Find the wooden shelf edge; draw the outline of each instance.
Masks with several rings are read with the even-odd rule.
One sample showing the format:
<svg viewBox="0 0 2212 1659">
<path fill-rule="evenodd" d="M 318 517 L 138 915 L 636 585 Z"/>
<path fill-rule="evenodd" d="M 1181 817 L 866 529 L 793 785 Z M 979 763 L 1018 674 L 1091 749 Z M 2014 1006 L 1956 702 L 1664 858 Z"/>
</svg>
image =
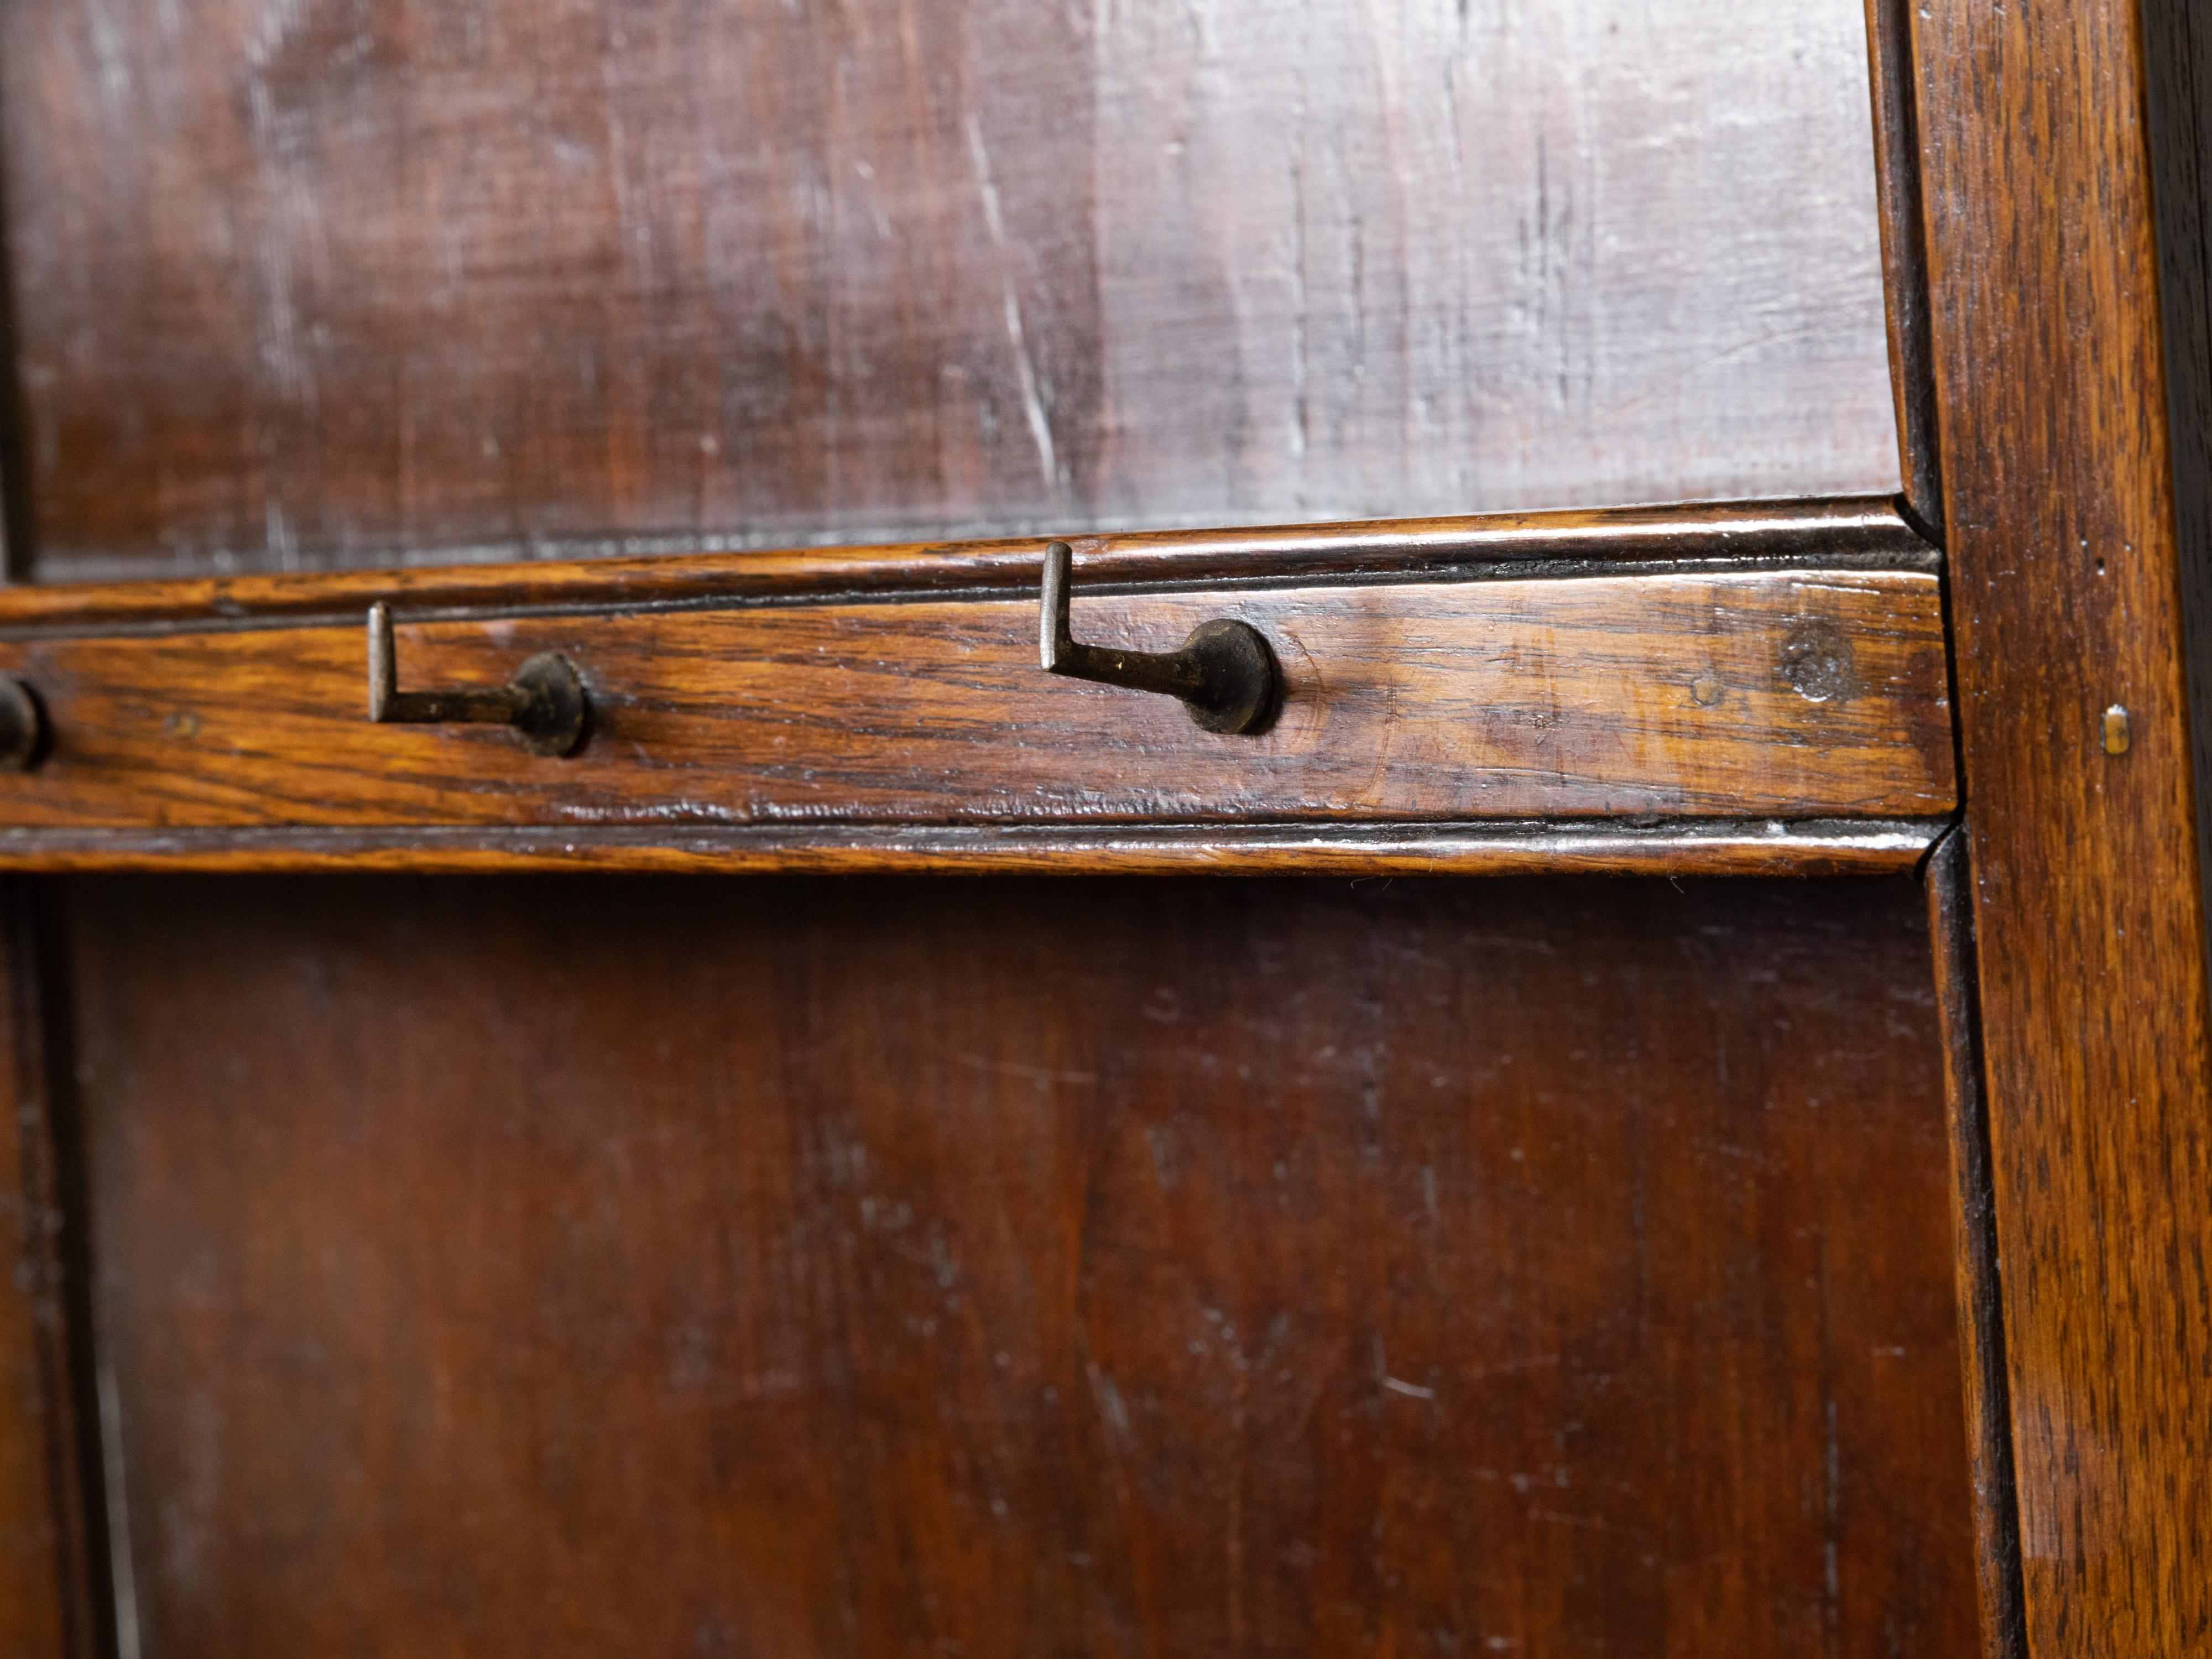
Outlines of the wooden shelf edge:
<svg viewBox="0 0 2212 1659">
<path fill-rule="evenodd" d="M 31 872 L 116 872 L 455 873 L 571 871 L 756 873 L 1216 874 L 1358 876 L 1588 874 L 1769 877 L 1894 874 L 1912 871 L 1950 823 L 1936 819 L 1677 822 L 1646 827 L 1601 820 L 1486 824 L 1236 825 L 1232 824 L 793 826 L 746 828 L 461 830 L 433 826 L 358 830 L 266 828 L 180 831 L 19 830 L 0 832 L 0 870 Z"/>
<path fill-rule="evenodd" d="M 351 615 L 382 600 L 401 617 L 706 605 L 1035 587 L 1048 536 L 1017 539 L 769 550 L 714 550 L 696 538 L 628 538 L 591 556 L 501 563 L 423 565 L 334 573 L 0 587 L 0 635 L 249 624 L 258 621 Z M 1188 581 L 1304 580 L 1336 575 L 1408 579 L 1462 566 L 1631 567 L 1705 561 L 1790 562 L 1929 569 L 1940 556 L 1886 497 L 1846 497 L 1549 512 L 1270 527 L 1069 536 L 1089 587 Z"/>
</svg>

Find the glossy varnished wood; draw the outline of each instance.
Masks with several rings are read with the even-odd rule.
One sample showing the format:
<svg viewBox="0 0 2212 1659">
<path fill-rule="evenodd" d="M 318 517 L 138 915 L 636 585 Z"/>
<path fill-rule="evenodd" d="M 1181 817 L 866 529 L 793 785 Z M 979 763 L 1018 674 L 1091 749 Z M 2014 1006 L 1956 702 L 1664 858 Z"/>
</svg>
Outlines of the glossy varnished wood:
<svg viewBox="0 0 2212 1659">
<path fill-rule="evenodd" d="M 125 1653 L 1543 1653 L 1968 1652 L 2005 1482 L 1991 1450 L 1995 1321 L 1969 1118 L 1942 1112 L 1940 1072 L 1972 1063 L 1955 908 L 1936 981 L 1908 884 L 288 880 L 270 870 L 628 864 L 677 869 L 1875 871 L 1911 862 L 1958 800 L 1929 553 L 1874 500 L 1141 535 L 1118 529 L 1773 490 L 1887 492 L 1898 480 L 1879 343 L 1863 64 L 1850 0 L 1116 5 L 568 6 L 249 1 L 143 9 L 32 0 L 0 11 L 6 234 L 27 301 L 15 556 L 47 578 L 176 571 L 184 582 L 0 593 L 0 666 L 31 676 L 56 722 L 44 768 L 0 785 L 0 861 L 256 870 L 257 878 L 59 883 L 46 982 L 89 1185 L 110 1441 L 84 1501 L 114 1513 L 118 1647 Z M 941 539 L 1024 526 L 1076 540 L 1084 636 L 1171 646 L 1200 616 L 1247 615 L 1297 651 L 1285 718 L 1253 747 L 1198 733 L 1172 703 L 1053 683 L 1034 668 L 1035 543 Z M 404 684 L 497 683 L 542 647 L 584 667 L 601 725 L 575 763 L 533 760 L 497 732 L 374 729 L 362 720 L 362 611 L 395 605 Z M 1893 221 L 1910 225 L 1908 101 L 1880 84 Z M 1919 518 L 1932 472 L 1908 363 L 1899 405 Z M 749 556 L 754 544 L 897 537 L 911 545 Z M 398 559 L 416 568 L 322 579 L 244 574 Z"/>
<path fill-rule="evenodd" d="M 556 829 L 515 829 L 494 804 L 463 824 L 384 816 L 378 829 L 306 829 L 283 802 L 217 832 L 173 810 L 174 784 L 192 789 L 204 698 L 215 692 L 241 732 L 276 706 L 338 720 L 341 747 L 363 741 L 345 641 L 369 603 L 388 601 L 410 621 L 497 618 L 454 635 L 497 641 L 495 654 L 465 669 L 505 678 L 515 618 L 537 617 L 622 700 L 623 665 L 599 655 L 605 611 L 629 615 L 634 636 L 623 658 L 652 657 L 653 640 L 696 638 L 701 609 L 1034 592 L 1040 544 L 1019 541 L 527 563 L 0 590 L 0 639 L 27 647 L 21 660 L 99 638 L 139 666 L 125 724 L 159 702 L 166 712 L 136 787 L 120 757 L 110 781 L 135 799 L 137 827 L 0 826 L 0 859 L 20 868 L 464 869 L 580 866 L 640 869 L 876 868 L 1529 872 L 1550 868 L 1806 873 L 1905 868 L 1939 827 L 1931 817 L 1883 820 L 1858 799 L 1823 820 L 1807 796 L 1778 818 L 1744 819 L 1741 804 L 1701 823 L 1498 817 L 1455 824 L 1407 821 L 1382 798 L 1330 826 L 1265 823 L 1288 798 L 1234 818 L 1177 823 L 1172 800 L 1146 811 L 1140 831 L 1000 814 L 998 830 L 925 823 L 860 825 L 778 815 L 746 823 L 727 799 L 689 826 L 671 821 L 672 800 L 649 795 L 628 827 L 559 811 Z M 1307 605 L 1327 613 L 1337 587 L 1395 577 L 1675 578 L 1702 571 L 1771 584 L 1833 572 L 1911 594 L 1904 630 L 1932 640 L 1932 552 L 1886 500 L 1856 499 L 1467 517 L 1231 532 L 1141 533 L 1078 538 L 1087 629 L 1097 586 L 1330 581 Z M 789 714 L 779 756 L 787 769 L 831 772 L 854 735 L 896 733 L 904 710 L 879 690 L 927 654 L 933 615 L 900 607 L 867 641 L 871 671 L 805 718 L 821 678 L 762 667 L 751 711 Z M 980 685 L 959 695 L 956 725 L 984 740 L 963 761 L 976 799 L 1021 785 L 1030 690 L 1050 685 L 1031 668 L 1024 598 L 1004 604 L 1003 731 L 991 731 Z M 1486 672 L 1465 653 L 1395 680 L 1396 698 L 1369 712 L 1383 755 L 1402 716 L 1431 725 Z M 331 704 L 304 707 L 281 642 L 231 656 L 220 632 L 286 622 L 324 623 Z M 316 734 L 272 747 L 240 739 L 231 771 L 307 764 L 325 817 L 355 811 Z M 1173 717 L 1153 759 L 1205 793 L 1208 751 Z M 685 742 L 648 756 L 657 787 L 728 759 L 727 744 Z M 532 773 L 495 733 L 466 734 L 493 796 Z M 1425 602 L 1388 592 L 1340 609 L 1339 622 L 1363 606 L 1389 630 Z M 1099 734 L 1111 768 L 1121 769 L 1133 730 L 1152 732 L 1161 712 L 1131 708 L 1139 725 Z M 753 608 L 706 626 L 713 635 L 786 626 Z M 1601 688 L 1583 713 L 1604 723 L 1621 712 L 1620 688 Z M 1941 696 L 1923 653 L 1910 653 L 1915 698 Z M 56 710 L 72 748 L 90 735 L 84 709 Z M 686 646 L 679 669 L 701 702 L 702 650 Z M 1720 612 L 1692 623 L 1698 653 L 1707 632 L 1741 630 Z M 1801 775 L 1808 757 L 1786 737 L 1778 775 Z M 17 793 L 26 800 L 69 771 L 67 756 Z M 562 767 L 536 778 L 559 796 L 579 775 Z M 1382 661 L 1394 650 L 1380 634 L 1360 648 Z M 1918 741 L 1936 744 L 1929 710 Z"/>
<path fill-rule="evenodd" d="M 191 881 L 72 884 L 64 894 L 106 1350 L 115 1368 L 144 1650 L 182 1659 L 220 1653 L 1966 1653 L 1973 1643 L 1972 1541 L 1951 1278 L 1949 1170 L 1925 931 L 1911 884 L 623 882 Z"/>
<path fill-rule="evenodd" d="M 1954 800 L 1936 582 L 1912 571 L 1715 572 L 1079 594 L 1075 617 L 1085 637 L 1169 647 L 1207 617 L 1237 617 L 1267 635 L 1285 670 L 1281 714 L 1256 737 L 1204 732 L 1176 699 L 1058 679 L 1037 666 L 1035 597 L 522 616 L 398 626 L 403 685 L 501 685 L 535 652 L 565 655 L 589 686 L 592 735 L 573 759 L 532 757 L 502 727 L 372 726 L 365 718 L 363 629 L 349 623 L 0 642 L 0 665 L 37 689 L 55 733 L 43 764 L 0 791 L 0 823 L 13 828 L 739 825 L 797 823 L 1521 820 L 1556 817 L 1899 819 L 1941 817 Z"/>
<path fill-rule="evenodd" d="M 1958 1266 L 1959 1325 L 1969 1444 L 1972 1449 L 1983 1648 L 1989 1659 L 2027 1659 L 2009 1379 L 2006 1361 L 2002 1255 L 1997 1240 L 1973 940 L 1973 896 L 1967 837 L 1956 828 L 1947 831 L 1928 858 L 1923 872 L 1950 1126 L 1954 1187 L 1954 1235 Z"/>
<path fill-rule="evenodd" d="M 376 830 L 0 830 L 0 866 L 29 872 L 383 872 L 402 874 L 597 870 L 707 873 L 940 872 L 980 874 L 1309 874 L 1370 878 L 1452 873 L 1494 876 L 1575 873 L 1774 876 L 1898 874 L 1916 869 L 1949 820 L 1927 819 L 1514 820 L 1455 824 L 1380 820 L 1297 824 L 1206 823 L 848 825 L 801 823 L 714 828 L 465 829 L 406 824 Z"/>
<path fill-rule="evenodd" d="M 2154 220 L 2146 59 L 2176 45 L 2149 40 L 2137 0 L 2007 7 L 1942 0 L 1913 10 L 1961 732 L 1976 904 L 1975 933 L 2029 1650 L 2035 1658 L 2202 1650 L 2212 1632 L 2212 1143 L 2203 1110 L 2212 1063 L 2183 622 L 2184 568 L 2203 552 L 2182 542 Z M 2107 747 L 2107 709 L 2127 711 L 2124 753 Z M 2198 336 L 2201 320 L 2174 314 L 2182 342 Z"/>
<path fill-rule="evenodd" d="M 451 559 L 655 533 L 759 544 L 1894 489 L 1863 39 L 1854 0 L 1430 0 L 1382 9 L 1336 0 L 1060 8 L 1015 0 L 696 7 L 228 0 L 165 8 L 23 0 L 0 9 L 0 100 L 39 565 L 47 577 L 383 563 L 401 551 Z"/>
<path fill-rule="evenodd" d="M 1043 542 L 1029 538 L 698 553 L 690 538 L 637 537 L 614 543 L 597 558 L 455 565 L 430 564 L 351 572 L 0 587 L 0 637 L 47 632 L 99 632 L 167 624 L 357 614 L 380 600 L 405 613 L 664 606 L 731 602 L 1037 586 Z M 1748 567 L 1819 566 L 1935 569 L 1937 552 L 1901 519 L 1891 497 L 1844 497 L 1490 514 L 1194 531 L 1069 534 L 1085 584 L 1409 575 L 1458 568 L 1492 570 L 1519 565 L 1554 574 L 1581 567 L 1723 563 Z"/>
</svg>

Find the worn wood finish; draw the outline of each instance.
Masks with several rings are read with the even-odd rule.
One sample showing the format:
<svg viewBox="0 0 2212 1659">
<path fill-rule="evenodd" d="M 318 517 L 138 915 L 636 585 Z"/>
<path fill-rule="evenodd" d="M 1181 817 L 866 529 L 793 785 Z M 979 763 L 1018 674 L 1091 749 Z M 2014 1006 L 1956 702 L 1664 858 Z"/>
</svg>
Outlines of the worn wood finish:
<svg viewBox="0 0 2212 1659">
<path fill-rule="evenodd" d="M 302 883 L 268 880 L 75 884 L 64 890 L 99 1245 L 100 1334 L 116 1367 L 145 1649 L 177 1659 L 231 1652 L 934 1654 L 1172 1652 L 1965 1653 L 1973 1643 L 1972 1544 L 1948 1244 L 1947 1152 L 1925 933 L 1911 884 L 721 882 Z"/>
<path fill-rule="evenodd" d="M 41 574 L 88 577 L 463 558 L 664 532 L 765 544 L 1894 489 L 1864 49 L 1852 0 L 1204 0 L 1185 6 L 1040 7 L 1029 0 L 860 0 L 842 6 L 217 0 L 156 9 L 22 0 L 0 9 L 0 76 Z"/>
<path fill-rule="evenodd" d="M 1078 594 L 1075 626 L 1084 637 L 1170 647 L 1208 617 L 1240 617 L 1271 639 L 1286 681 L 1281 714 L 1264 734 L 1228 738 L 1199 730 L 1177 700 L 1055 678 L 1037 667 L 1033 597 L 512 617 L 398 627 L 401 685 L 502 684 L 532 653 L 563 653 L 590 686 L 592 737 L 574 759 L 531 757 L 502 726 L 370 725 L 365 718 L 364 630 L 349 624 L 0 643 L 0 666 L 37 689 L 55 733 L 40 770 L 0 787 L 0 820 L 11 827 L 703 825 L 811 822 L 1522 819 L 1564 817 L 1899 818 L 1941 816 L 1954 799 L 1936 582 L 1922 574 L 1791 571 Z"/>
<path fill-rule="evenodd" d="M 92 1542 L 99 1537 L 97 1489 L 87 1491 L 86 1424 L 79 1411 L 83 1274 L 71 1275 L 70 1225 L 82 1226 L 82 1211 L 69 1219 L 70 1184 L 64 1179 L 48 1051 L 46 994 L 31 906 L 21 883 L 0 890 L 0 1653 L 85 1659 L 100 1653 L 106 1585 L 95 1586 Z"/>
<path fill-rule="evenodd" d="M 348 830 L 250 828 L 173 831 L 0 830 L 0 869 L 42 872 L 130 872 L 477 873 L 517 870 L 690 872 L 959 872 L 998 874 L 1291 874 L 1350 876 L 1574 874 L 1807 876 L 1897 874 L 1914 870 L 1950 823 L 1942 820 L 1559 820 L 1449 824 L 1377 821 L 1296 825 L 1237 823 L 851 825 L 792 823 L 752 826 L 465 830 L 427 826 Z"/>
<path fill-rule="evenodd" d="M 2196 1651 L 2212 1637 L 2212 1153 L 2203 1109 L 2212 1057 L 2182 620 L 2183 563 L 2153 216 L 2144 19 L 2136 0 L 2006 7 L 1939 0 L 1913 13 L 1963 745 L 1975 886 L 1977 952 L 2019 1492 L 2028 1647 L 2034 1656 Z M 2133 739 L 2123 754 L 2105 751 L 2106 709 L 2124 706 Z"/>
<path fill-rule="evenodd" d="M 0 637 L 37 631 L 102 631 L 167 623 L 358 614 L 380 600 L 401 613 L 650 606 L 1037 586 L 1043 543 L 1036 538 L 699 554 L 690 538 L 635 538 L 601 557 L 293 575 L 223 577 L 0 588 Z M 1851 497 L 1391 520 L 1299 526 L 1069 535 L 1084 584 L 1408 575 L 1462 568 L 1566 573 L 1577 568 L 1704 564 L 1935 569 L 1936 550 L 1904 522 L 1891 498 Z"/>
</svg>

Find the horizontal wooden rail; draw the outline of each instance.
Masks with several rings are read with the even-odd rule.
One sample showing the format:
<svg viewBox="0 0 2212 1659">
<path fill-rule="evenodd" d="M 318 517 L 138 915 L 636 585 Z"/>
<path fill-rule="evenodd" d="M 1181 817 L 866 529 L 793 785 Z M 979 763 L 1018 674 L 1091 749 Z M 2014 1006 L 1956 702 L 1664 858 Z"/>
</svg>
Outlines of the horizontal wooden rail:
<svg viewBox="0 0 2212 1659">
<path fill-rule="evenodd" d="M 1949 820 L 1680 822 L 1649 825 L 1601 820 L 1459 824 L 1367 823 L 1347 825 L 866 825 L 469 830 L 400 826 L 385 830 L 237 829 L 211 830 L 0 830 L 0 867 L 47 872 L 117 871 L 286 873 L 356 871 L 464 873 L 508 871 L 854 874 L 886 872 L 1012 874 L 1407 876 L 1591 874 L 1797 877 L 1884 875 L 1915 867 Z"/>
<path fill-rule="evenodd" d="M 1178 700 L 1046 674 L 1037 660 L 1039 543 L 763 554 L 0 592 L 0 665 L 37 698 L 48 738 L 34 769 L 0 778 L 0 866 L 21 868 L 724 868 L 1838 871 L 1900 868 L 1920 855 L 1957 804 L 1939 583 L 1931 553 L 1882 501 L 1822 501 L 1099 538 L 1079 542 L 1073 612 L 1083 637 L 1136 652 L 1171 650 L 1200 622 L 1225 617 L 1259 630 L 1280 665 L 1280 708 L 1252 735 L 1201 731 Z M 390 607 L 387 717 L 369 721 L 366 621 L 372 605 Z M 540 681 L 583 698 L 586 722 L 526 748 Z"/>
</svg>

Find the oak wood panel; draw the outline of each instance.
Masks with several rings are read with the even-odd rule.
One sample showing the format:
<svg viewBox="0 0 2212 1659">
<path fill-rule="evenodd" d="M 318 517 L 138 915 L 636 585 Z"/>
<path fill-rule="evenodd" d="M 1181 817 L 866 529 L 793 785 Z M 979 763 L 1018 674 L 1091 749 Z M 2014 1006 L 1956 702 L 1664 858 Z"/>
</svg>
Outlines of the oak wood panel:
<svg viewBox="0 0 2212 1659">
<path fill-rule="evenodd" d="M 365 718 L 363 631 L 346 623 L 124 637 L 70 636 L 0 644 L 0 666 L 34 685 L 55 730 L 49 757 L 0 792 L 0 821 L 15 827 L 723 824 L 806 822 L 1468 819 L 1660 816 L 1899 818 L 1942 815 L 1954 799 L 1936 582 L 1919 573 L 1783 571 L 1078 594 L 1075 624 L 1082 636 L 1169 647 L 1209 616 L 1237 615 L 1267 634 L 1285 669 L 1283 711 L 1265 734 L 1230 738 L 1200 732 L 1177 701 L 1048 677 L 1036 664 L 1036 600 L 988 599 L 504 617 L 399 626 L 402 685 L 500 684 L 534 652 L 565 653 L 591 687 L 592 735 L 574 759 L 530 757 L 501 726 L 371 726 Z"/>
<path fill-rule="evenodd" d="M 1911 884 L 575 882 L 404 884 L 257 879 L 72 884 L 64 890 L 97 1228 L 101 1335 L 116 1368 L 145 1646 L 149 1654 L 933 1653 L 1965 1653 L 1973 1643 L 1972 1543 L 1951 1277 L 1947 1149 L 1925 931 Z"/>
<path fill-rule="evenodd" d="M 2016 1461 L 2028 1647 L 2034 1656 L 2200 1650 L 2212 1638 L 2212 1151 L 2203 1111 L 2212 1049 L 2183 633 L 2182 568 L 2147 126 L 2145 18 L 2136 0 L 2007 7 L 1936 0 L 1913 12 L 1967 813 L 1976 896 L 1976 944 Z M 2127 711 L 2124 752 L 2106 752 L 2106 709 Z"/>
<path fill-rule="evenodd" d="M 1885 353 L 1864 43 L 1853 0 L 1200 0 L 1179 7 L 951 0 L 677 6 L 619 0 L 199 0 L 155 8 L 22 0 L 0 9 L 0 94 L 40 572 L 50 577 L 328 566 L 596 547 L 637 533 L 743 545 L 1894 489 L 1898 478 Z"/>
</svg>

